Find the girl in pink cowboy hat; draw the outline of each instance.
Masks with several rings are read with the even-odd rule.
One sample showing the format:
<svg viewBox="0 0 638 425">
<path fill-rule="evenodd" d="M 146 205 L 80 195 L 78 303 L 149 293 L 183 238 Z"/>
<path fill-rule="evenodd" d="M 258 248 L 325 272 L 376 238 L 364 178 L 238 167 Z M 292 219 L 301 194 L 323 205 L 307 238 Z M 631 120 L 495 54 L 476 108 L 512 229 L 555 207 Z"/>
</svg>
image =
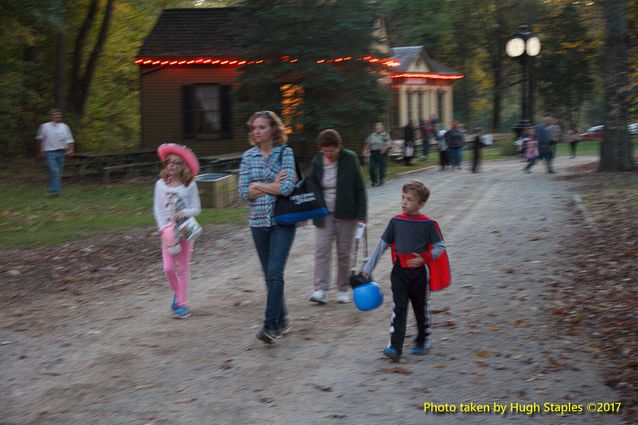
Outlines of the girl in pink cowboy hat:
<svg viewBox="0 0 638 425">
<path fill-rule="evenodd" d="M 171 308 L 176 318 L 184 319 L 190 316 L 187 299 L 190 280 L 190 259 L 193 246 L 193 240 L 185 240 L 177 237 L 177 227 L 187 219 L 198 215 L 201 210 L 198 190 L 194 178 L 199 170 L 199 163 L 193 152 L 185 146 L 172 143 L 167 143 L 159 146 L 157 150 L 158 156 L 164 165 L 154 189 L 154 215 L 161 235 L 162 243 L 163 269 L 167 279 L 174 292 Z"/>
</svg>

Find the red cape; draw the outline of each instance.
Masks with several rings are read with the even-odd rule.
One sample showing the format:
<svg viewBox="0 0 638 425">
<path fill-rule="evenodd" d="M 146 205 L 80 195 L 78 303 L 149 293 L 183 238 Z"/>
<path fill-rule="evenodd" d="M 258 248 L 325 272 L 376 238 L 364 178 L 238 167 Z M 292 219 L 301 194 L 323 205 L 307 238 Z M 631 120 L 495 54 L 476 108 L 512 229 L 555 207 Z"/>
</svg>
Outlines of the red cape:
<svg viewBox="0 0 638 425">
<path fill-rule="evenodd" d="M 432 245 L 430 244 L 427 252 L 422 253 L 422 257 L 428 266 L 430 273 L 430 290 L 435 291 L 443 289 L 449 286 L 451 282 L 451 274 L 448 255 L 446 250 L 436 259 L 431 259 L 431 253 Z M 438 224 L 436 221 L 423 214 L 420 214 L 412 216 L 404 214 L 399 214 L 393 218 L 406 221 L 432 221 L 443 241 L 442 233 Z M 395 245 L 393 242 L 391 250 L 393 265 L 396 261 L 397 255 L 395 251 Z"/>
</svg>

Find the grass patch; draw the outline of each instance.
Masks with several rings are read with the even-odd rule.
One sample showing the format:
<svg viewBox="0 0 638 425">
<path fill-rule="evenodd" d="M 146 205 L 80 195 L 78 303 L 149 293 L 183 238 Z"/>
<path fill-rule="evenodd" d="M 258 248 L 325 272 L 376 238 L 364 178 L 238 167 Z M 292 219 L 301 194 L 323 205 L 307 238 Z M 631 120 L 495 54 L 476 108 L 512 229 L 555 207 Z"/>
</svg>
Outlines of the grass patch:
<svg viewBox="0 0 638 425">
<path fill-rule="evenodd" d="M 153 181 L 151 179 L 142 183 L 123 183 L 111 185 L 63 183 L 63 195 L 55 198 L 46 197 L 46 184 L 20 183 L 9 186 L 0 186 L 3 200 L 0 210 L 0 248 L 26 248 L 44 245 L 57 245 L 71 240 L 85 238 L 98 234 L 122 231 L 139 227 L 154 227 L 155 223 L 152 212 Z M 202 224 L 235 223 L 246 223 L 247 207 L 238 208 L 204 209 L 197 219 Z"/>
<path fill-rule="evenodd" d="M 2 200 L 0 207 L 0 248 L 26 248 L 45 245 L 57 245 L 71 240 L 91 237 L 97 234 L 104 234 L 155 225 L 152 213 L 152 197 L 154 178 L 106 185 L 99 183 L 76 183 L 70 179 L 65 179 L 63 186 L 63 196 L 56 198 L 46 197 L 47 173 L 42 161 L 17 160 L 0 168 L 0 178 L 7 183 L 0 185 Z M 202 224 L 246 224 L 247 206 L 234 208 L 204 209 L 197 220 Z M 438 167 L 438 152 L 432 152 L 427 160 L 415 159 L 413 167 L 406 167 L 403 163 L 392 160 L 388 161 L 387 179 L 391 179 L 408 170 L 432 166 Z M 497 145 L 482 150 L 482 160 L 512 157 L 508 154 L 511 141 L 507 134 L 495 139 Z M 599 155 L 599 141 L 582 141 L 578 147 L 578 155 Z M 570 155 L 569 144 L 562 143 L 557 146 L 557 155 Z M 463 155 L 465 164 L 471 160 L 471 150 L 466 150 Z M 364 176 L 369 185 L 369 175 L 367 165 L 364 169 Z"/>
</svg>

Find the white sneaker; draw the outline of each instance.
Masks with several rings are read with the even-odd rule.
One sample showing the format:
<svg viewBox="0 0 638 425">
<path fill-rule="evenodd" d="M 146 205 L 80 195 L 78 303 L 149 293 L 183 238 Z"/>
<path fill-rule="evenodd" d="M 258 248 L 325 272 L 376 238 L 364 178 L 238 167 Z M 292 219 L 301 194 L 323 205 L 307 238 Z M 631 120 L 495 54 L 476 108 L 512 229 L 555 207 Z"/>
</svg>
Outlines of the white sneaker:
<svg viewBox="0 0 638 425">
<path fill-rule="evenodd" d="M 326 291 L 324 290 L 315 290 L 311 296 L 310 295 L 309 301 L 314 302 L 321 304 L 326 304 Z"/>
<path fill-rule="evenodd" d="M 336 294 L 336 302 L 341 304 L 345 304 L 350 302 L 350 296 L 348 292 L 344 291 L 338 291 Z"/>
</svg>

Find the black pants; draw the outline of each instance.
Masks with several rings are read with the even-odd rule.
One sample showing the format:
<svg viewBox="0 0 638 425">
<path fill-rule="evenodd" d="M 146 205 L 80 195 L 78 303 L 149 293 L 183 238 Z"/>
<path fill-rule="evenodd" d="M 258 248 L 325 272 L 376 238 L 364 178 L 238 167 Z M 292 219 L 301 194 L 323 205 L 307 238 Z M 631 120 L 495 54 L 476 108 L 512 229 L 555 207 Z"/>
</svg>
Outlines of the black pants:
<svg viewBox="0 0 638 425">
<path fill-rule="evenodd" d="M 440 163 L 441 170 L 444 170 L 449 163 L 449 158 L 447 149 L 443 151 L 439 151 L 439 155 Z"/>
<path fill-rule="evenodd" d="M 478 172 L 480 161 L 480 152 L 478 151 L 474 151 L 473 153 L 472 172 L 474 173 Z"/>
<path fill-rule="evenodd" d="M 578 142 L 570 142 L 571 153 L 572 157 L 576 157 L 576 154 Z"/>
<path fill-rule="evenodd" d="M 398 354 L 402 353 L 406 330 L 408 307 L 409 301 L 412 305 L 417 325 L 417 336 L 414 342 L 421 347 L 424 343 L 426 336 L 430 334 L 431 325 L 428 301 L 429 295 L 429 277 L 427 269 L 424 267 L 416 269 L 403 269 L 397 261 L 394 266 L 391 275 L 391 285 L 393 296 L 393 306 L 390 329 L 390 346 L 396 350 Z"/>
<path fill-rule="evenodd" d="M 551 146 L 545 146 L 547 147 L 543 147 L 539 148 L 539 159 L 543 159 L 545 162 L 547 170 L 547 172 L 553 172 L 553 167 L 552 165 L 554 156 L 554 152 Z"/>
</svg>

